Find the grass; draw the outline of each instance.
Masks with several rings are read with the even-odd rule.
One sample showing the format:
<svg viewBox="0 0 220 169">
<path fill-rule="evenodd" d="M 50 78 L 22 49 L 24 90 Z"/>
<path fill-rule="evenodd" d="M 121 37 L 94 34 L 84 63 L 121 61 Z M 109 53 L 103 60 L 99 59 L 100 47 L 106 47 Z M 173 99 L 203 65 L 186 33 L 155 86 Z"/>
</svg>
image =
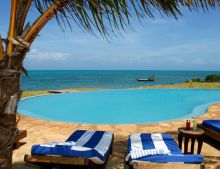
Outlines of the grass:
<svg viewBox="0 0 220 169">
<path fill-rule="evenodd" d="M 143 86 L 139 88 L 190 88 L 205 89 L 220 89 L 220 83 L 203 82 L 202 82 L 191 82 L 187 83 L 175 84 L 163 85 L 147 86 Z"/>
<path fill-rule="evenodd" d="M 187 83 L 175 84 L 164 85 L 146 86 L 138 87 L 141 88 L 190 88 L 207 89 L 220 89 L 220 83 L 215 82 L 217 83 L 201 82 L 191 82 Z M 45 90 L 41 91 L 24 91 L 22 94 L 22 98 L 28 97 L 32 96 L 37 95 L 49 94 L 49 92 Z M 65 89 L 68 91 L 87 91 L 94 90 L 98 90 L 101 88 L 73 88 L 71 89 Z"/>
<path fill-rule="evenodd" d="M 48 91 L 49 90 L 40 90 L 38 91 L 23 91 L 22 96 L 22 98 L 33 96 L 39 95 L 50 94 Z M 102 88 L 72 88 L 70 89 L 64 89 L 67 91 L 83 91 L 98 90 Z"/>
<path fill-rule="evenodd" d="M 22 98 L 33 96 L 38 95 L 49 94 L 48 91 L 24 91 L 22 94 Z"/>
</svg>

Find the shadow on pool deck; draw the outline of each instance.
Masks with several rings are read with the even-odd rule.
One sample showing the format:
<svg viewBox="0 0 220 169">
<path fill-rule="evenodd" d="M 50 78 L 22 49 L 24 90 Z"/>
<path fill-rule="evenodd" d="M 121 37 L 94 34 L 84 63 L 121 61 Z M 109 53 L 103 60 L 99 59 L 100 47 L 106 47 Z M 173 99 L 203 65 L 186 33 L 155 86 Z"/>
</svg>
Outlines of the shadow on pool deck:
<svg viewBox="0 0 220 169">
<path fill-rule="evenodd" d="M 205 142 L 214 148 L 220 151 L 220 143 L 217 141 L 209 137 L 205 137 L 204 139 L 204 143 Z"/>
</svg>

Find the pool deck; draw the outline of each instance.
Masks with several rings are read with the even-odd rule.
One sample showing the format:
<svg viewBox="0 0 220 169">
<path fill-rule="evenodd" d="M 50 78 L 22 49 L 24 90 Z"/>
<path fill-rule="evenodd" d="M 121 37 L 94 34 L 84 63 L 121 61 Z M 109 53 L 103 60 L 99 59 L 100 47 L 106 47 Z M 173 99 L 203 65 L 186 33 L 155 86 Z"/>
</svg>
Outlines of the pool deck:
<svg viewBox="0 0 220 169">
<path fill-rule="evenodd" d="M 75 130 L 79 129 L 98 130 L 107 130 L 115 132 L 115 138 L 113 146 L 113 153 L 110 158 L 105 168 L 108 169 L 126 169 L 127 167 L 124 163 L 124 158 L 126 154 L 127 146 L 127 141 L 129 133 L 141 132 L 145 132 L 153 133 L 157 132 L 162 133 L 171 133 L 177 141 L 177 128 L 185 125 L 184 120 L 175 121 L 160 123 L 151 124 L 129 125 L 91 125 L 79 124 L 65 123 L 36 119 L 24 116 L 21 116 L 21 119 L 19 123 L 19 129 L 27 130 L 28 134 L 27 138 L 23 139 L 27 144 L 23 146 L 19 149 L 14 151 L 13 158 L 13 169 L 34 169 L 39 167 L 28 164 L 26 164 L 23 160 L 25 154 L 30 154 L 30 150 L 32 145 L 42 143 L 54 141 L 65 141 L 68 136 Z M 205 142 L 203 146 L 201 154 L 205 156 L 206 166 L 207 169 L 220 169 L 220 148 L 219 144 L 218 147 L 209 145 Z M 220 119 L 220 103 L 218 103 L 209 107 L 208 112 L 204 115 L 197 118 L 199 122 L 206 119 Z M 150 167 L 151 169 L 162 168 L 158 166 L 154 167 Z M 195 166 L 191 166 L 192 169 L 196 168 Z M 181 168 L 176 165 L 176 169 Z"/>
</svg>

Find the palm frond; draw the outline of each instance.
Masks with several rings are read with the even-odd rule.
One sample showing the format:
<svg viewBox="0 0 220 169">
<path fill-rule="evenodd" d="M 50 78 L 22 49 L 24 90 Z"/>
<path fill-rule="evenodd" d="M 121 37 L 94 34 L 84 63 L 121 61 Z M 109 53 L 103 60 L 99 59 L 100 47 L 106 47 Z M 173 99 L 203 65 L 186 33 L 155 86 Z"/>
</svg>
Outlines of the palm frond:
<svg viewBox="0 0 220 169">
<path fill-rule="evenodd" d="M 17 9 L 17 5 L 18 5 L 16 0 L 12 0 L 11 2 L 11 6 L 10 21 L 9 30 L 8 34 L 8 38 L 14 38 L 16 31 L 15 29 L 16 25 L 16 19 Z M 13 49 L 13 45 L 9 40 L 7 47 L 7 54 L 10 55 Z"/>
<path fill-rule="evenodd" d="M 24 73 L 24 74 L 27 78 L 31 78 L 30 77 L 27 70 L 23 67 L 25 66 L 22 66 L 21 69 L 22 73 Z"/>
<path fill-rule="evenodd" d="M 32 2 L 32 0 L 19 0 L 18 3 L 17 17 L 16 20 L 17 18 L 17 23 L 16 28 L 18 36 L 19 35 L 22 33 L 24 24 L 30 7 Z"/>
<path fill-rule="evenodd" d="M 15 45 L 18 38 L 23 42 L 29 46 L 30 46 L 38 34 L 51 18 L 55 16 L 59 24 L 65 29 L 67 24 L 71 29 L 71 19 L 81 28 L 85 31 L 95 35 L 97 31 L 104 37 L 110 37 L 108 32 L 112 32 L 116 36 L 115 32 L 119 32 L 130 24 L 130 20 L 132 16 L 137 16 L 139 20 L 142 18 L 147 17 L 152 18 L 159 13 L 176 18 L 181 14 L 181 8 L 186 7 L 190 10 L 198 10 L 202 9 L 205 11 L 220 5 L 220 0 L 11 0 L 11 14 L 10 25 L 8 33 L 8 38 L 6 42 L 6 52 L 7 56 L 13 56 L 20 52 L 25 54 L 27 49 L 25 46 Z M 30 5 L 34 5 L 41 15 L 39 17 L 33 24 L 24 26 L 29 9 L 30 9 Z"/>
<path fill-rule="evenodd" d="M 139 19 L 145 17 L 149 17 L 151 18 L 155 16 L 155 11 L 159 11 L 159 13 L 176 18 L 181 14 L 180 7 L 186 7 L 191 10 L 197 10 L 201 8 L 205 11 L 209 9 L 220 5 L 218 0 L 33 0 L 34 4 L 40 13 L 44 13 L 51 5 L 58 1 L 64 4 L 62 10 L 56 14 L 56 17 L 60 24 L 67 23 L 70 27 L 69 20 L 71 17 L 75 23 L 76 22 L 78 26 L 91 33 L 94 33 L 96 30 L 103 35 L 107 35 L 109 30 L 113 32 L 122 28 L 130 24 L 130 18 L 134 15 L 138 17 Z"/>
</svg>

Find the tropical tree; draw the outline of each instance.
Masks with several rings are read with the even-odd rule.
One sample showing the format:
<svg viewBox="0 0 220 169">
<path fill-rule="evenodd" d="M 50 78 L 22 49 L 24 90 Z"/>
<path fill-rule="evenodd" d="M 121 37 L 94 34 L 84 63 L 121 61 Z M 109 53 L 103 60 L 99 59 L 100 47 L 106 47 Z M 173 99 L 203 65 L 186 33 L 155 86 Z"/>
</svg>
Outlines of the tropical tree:
<svg viewBox="0 0 220 169">
<path fill-rule="evenodd" d="M 100 33 L 105 38 L 109 36 L 108 32 L 113 32 L 113 35 L 127 27 L 130 23 L 129 21 L 132 15 L 136 15 L 139 19 L 146 17 L 153 18 L 156 12 L 176 18 L 180 13 L 181 8 L 186 7 L 191 10 L 196 10 L 200 8 L 206 11 L 208 9 L 219 5 L 219 0 L 11 0 L 10 19 L 8 33 L 7 37 L 3 38 L 0 37 L 0 168 L 11 168 L 12 158 L 12 148 L 17 128 L 16 125 L 16 119 L 17 105 L 21 95 L 20 86 L 21 72 L 28 73 L 22 65 L 23 61 L 33 42 L 41 31 L 51 18 L 55 17 L 60 25 L 66 24 L 71 27 L 71 22 L 73 22 L 82 29 L 92 34 Z M 40 15 L 35 21 L 31 23 L 27 20 L 27 16 L 31 6 L 32 6 L 38 10 Z"/>
</svg>

